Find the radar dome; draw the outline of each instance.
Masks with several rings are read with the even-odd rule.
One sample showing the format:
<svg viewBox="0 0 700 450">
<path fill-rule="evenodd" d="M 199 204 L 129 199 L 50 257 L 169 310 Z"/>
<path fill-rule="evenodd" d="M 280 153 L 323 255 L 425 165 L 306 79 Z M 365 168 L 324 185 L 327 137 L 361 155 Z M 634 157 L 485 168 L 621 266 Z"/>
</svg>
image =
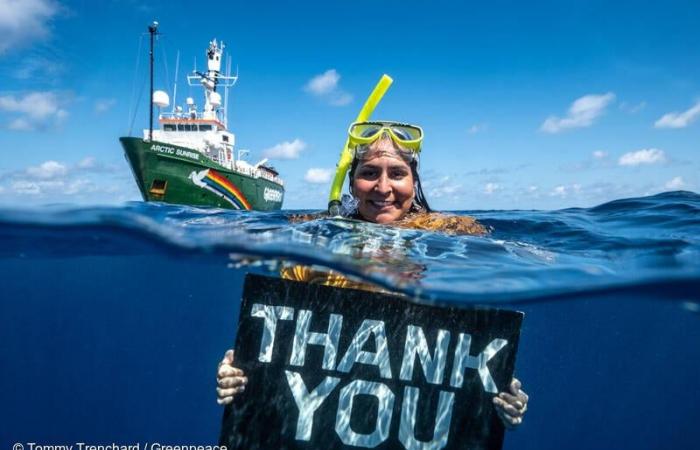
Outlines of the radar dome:
<svg viewBox="0 0 700 450">
<path fill-rule="evenodd" d="M 153 94 L 153 103 L 157 106 L 161 108 L 163 108 L 169 106 L 169 97 L 167 93 L 159 90 L 160 91 L 155 91 Z"/>
<path fill-rule="evenodd" d="M 210 102 L 212 106 L 217 107 L 221 106 L 222 102 L 221 96 L 220 94 L 216 92 L 212 92 L 210 95 Z"/>
</svg>

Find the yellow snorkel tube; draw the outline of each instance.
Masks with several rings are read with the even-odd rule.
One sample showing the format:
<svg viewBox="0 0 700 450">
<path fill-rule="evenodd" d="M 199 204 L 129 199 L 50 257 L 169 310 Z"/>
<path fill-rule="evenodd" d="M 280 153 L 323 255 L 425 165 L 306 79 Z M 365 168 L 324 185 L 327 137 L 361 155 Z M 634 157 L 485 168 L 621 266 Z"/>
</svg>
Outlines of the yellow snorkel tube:
<svg viewBox="0 0 700 450">
<path fill-rule="evenodd" d="M 336 216 L 340 215 L 340 201 L 342 188 L 345 178 L 353 159 L 353 154 L 350 147 L 350 142 L 348 137 L 341 153 L 335 176 L 332 183 L 329 198 L 328 209 L 330 216 Z M 384 74 L 375 87 L 357 116 L 355 122 L 363 122 L 368 120 L 376 107 L 390 86 L 393 82 L 392 78 Z"/>
</svg>

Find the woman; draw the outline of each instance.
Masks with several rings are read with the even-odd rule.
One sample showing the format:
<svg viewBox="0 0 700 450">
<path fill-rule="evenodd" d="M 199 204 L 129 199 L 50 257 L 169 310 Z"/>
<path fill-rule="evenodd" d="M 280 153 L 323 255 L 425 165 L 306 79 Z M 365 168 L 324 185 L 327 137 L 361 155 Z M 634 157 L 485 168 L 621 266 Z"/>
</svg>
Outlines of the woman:
<svg viewBox="0 0 700 450">
<path fill-rule="evenodd" d="M 347 215 L 355 219 L 401 227 L 445 232 L 452 234 L 486 234 L 486 229 L 470 217 L 453 216 L 432 212 L 423 194 L 417 168 L 423 133 L 420 127 L 392 122 L 365 122 L 352 124 L 349 130 L 349 141 L 355 152 L 349 175 L 351 192 L 354 202 Z M 501 420 L 507 428 L 513 428 L 520 424 L 527 408 L 528 396 L 521 388 L 521 383 L 513 378 L 508 392 L 502 392 L 492 400 Z M 234 351 L 229 349 L 219 364 L 217 374 L 217 395 L 219 404 L 230 404 L 235 395 L 243 391 L 248 381 L 243 372 L 234 366 Z M 365 284 L 351 282 L 338 274 L 324 272 L 319 278 L 319 271 L 297 266 L 291 270 L 284 270 L 281 275 L 285 278 L 344 287 L 367 288 Z"/>
</svg>

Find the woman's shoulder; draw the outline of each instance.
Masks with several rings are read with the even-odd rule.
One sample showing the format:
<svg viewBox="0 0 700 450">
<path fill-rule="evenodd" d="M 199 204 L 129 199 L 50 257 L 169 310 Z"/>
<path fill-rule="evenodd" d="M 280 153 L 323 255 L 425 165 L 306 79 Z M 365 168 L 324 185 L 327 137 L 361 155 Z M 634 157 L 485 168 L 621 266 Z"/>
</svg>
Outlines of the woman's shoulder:
<svg viewBox="0 0 700 450">
<path fill-rule="evenodd" d="M 405 228 L 433 231 L 456 235 L 483 235 L 488 234 L 489 230 L 472 217 L 455 215 L 438 212 L 422 212 L 420 213 L 413 213 L 396 223 L 396 225 Z"/>
<path fill-rule="evenodd" d="M 475 218 L 468 216 L 462 216 L 438 212 L 415 212 L 408 215 L 402 219 L 389 225 L 402 228 L 435 231 L 455 235 L 484 235 L 489 233 L 489 229 L 481 224 Z M 301 223 L 330 217 L 326 211 L 320 211 L 315 213 L 301 214 L 291 214 L 288 217 L 290 223 Z M 349 216 L 350 219 L 364 220 L 360 215 Z"/>
</svg>

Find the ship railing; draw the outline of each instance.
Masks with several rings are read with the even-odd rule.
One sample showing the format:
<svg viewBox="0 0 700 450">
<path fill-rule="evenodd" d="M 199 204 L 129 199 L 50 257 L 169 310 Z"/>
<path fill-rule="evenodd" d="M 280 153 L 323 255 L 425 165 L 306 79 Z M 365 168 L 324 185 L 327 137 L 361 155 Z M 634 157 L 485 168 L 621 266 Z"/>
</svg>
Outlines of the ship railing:
<svg viewBox="0 0 700 450">
<path fill-rule="evenodd" d="M 231 169 L 231 161 L 227 160 L 223 158 L 219 158 L 218 156 L 208 154 L 207 157 L 216 163 L 228 169 Z"/>
<path fill-rule="evenodd" d="M 187 111 L 183 111 L 181 112 L 162 112 L 159 114 L 159 118 L 164 119 L 179 119 L 202 120 L 214 120 L 218 121 L 218 118 L 204 117 L 204 112 L 194 111 L 189 112 Z"/>
<path fill-rule="evenodd" d="M 191 121 L 203 121 L 212 122 L 216 123 L 219 128 L 225 130 L 226 128 L 220 119 L 216 116 L 212 117 L 209 113 L 205 116 L 204 112 L 191 111 L 193 112 L 164 112 L 159 114 L 159 120 L 172 121 L 182 121 L 186 122 Z"/>
<path fill-rule="evenodd" d="M 283 181 L 278 177 L 267 173 L 258 168 L 251 167 L 241 164 L 234 164 L 233 169 L 240 173 L 250 176 L 254 178 L 263 178 L 275 183 L 282 185 L 284 185 Z"/>
</svg>

